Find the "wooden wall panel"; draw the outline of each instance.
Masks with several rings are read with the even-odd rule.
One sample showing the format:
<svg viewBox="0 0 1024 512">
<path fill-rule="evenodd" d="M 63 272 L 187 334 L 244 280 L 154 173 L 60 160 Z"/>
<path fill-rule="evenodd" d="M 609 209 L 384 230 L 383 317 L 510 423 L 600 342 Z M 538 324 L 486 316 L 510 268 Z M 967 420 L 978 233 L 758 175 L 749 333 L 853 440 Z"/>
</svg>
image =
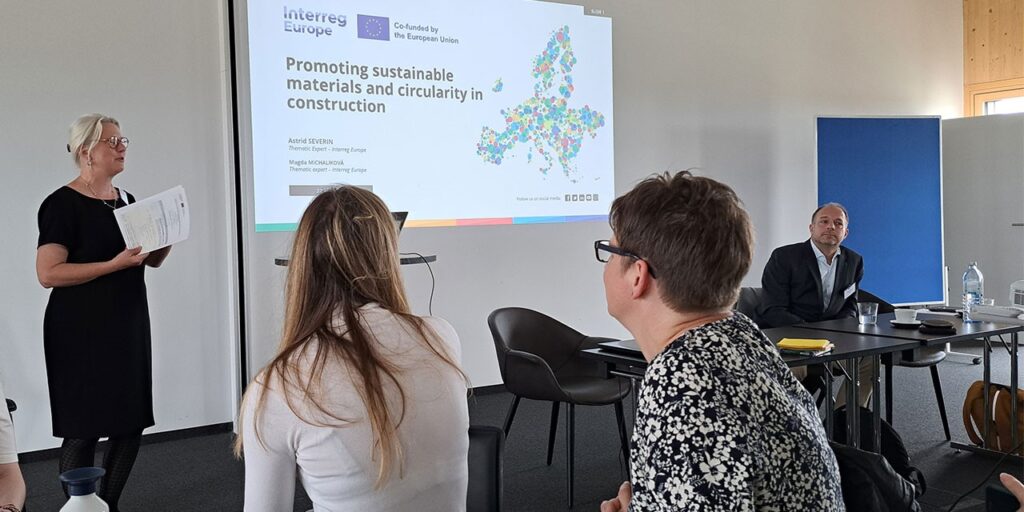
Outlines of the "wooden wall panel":
<svg viewBox="0 0 1024 512">
<path fill-rule="evenodd" d="M 965 85 L 977 84 L 1024 77 L 1024 0 L 964 0 L 964 75 Z"/>
</svg>

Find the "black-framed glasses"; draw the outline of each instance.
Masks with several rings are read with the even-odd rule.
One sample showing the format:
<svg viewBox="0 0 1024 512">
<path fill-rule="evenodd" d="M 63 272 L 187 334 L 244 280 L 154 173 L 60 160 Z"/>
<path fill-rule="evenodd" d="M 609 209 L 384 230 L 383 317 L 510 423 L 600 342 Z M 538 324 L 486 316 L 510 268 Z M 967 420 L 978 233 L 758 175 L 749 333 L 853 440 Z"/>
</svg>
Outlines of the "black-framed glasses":
<svg viewBox="0 0 1024 512">
<path fill-rule="evenodd" d="M 96 143 L 97 142 L 104 142 L 108 144 L 112 148 L 116 149 L 118 146 L 120 144 L 126 147 L 128 146 L 130 141 L 127 137 L 122 137 L 112 136 L 106 139 L 97 139 Z"/>
<path fill-rule="evenodd" d="M 645 259 L 627 250 L 611 245 L 609 240 L 598 240 L 594 242 L 595 257 L 598 261 L 604 263 L 608 262 L 613 254 L 643 261 L 647 264 L 648 272 L 652 278 L 656 278 L 655 272 L 652 265 Z"/>
</svg>

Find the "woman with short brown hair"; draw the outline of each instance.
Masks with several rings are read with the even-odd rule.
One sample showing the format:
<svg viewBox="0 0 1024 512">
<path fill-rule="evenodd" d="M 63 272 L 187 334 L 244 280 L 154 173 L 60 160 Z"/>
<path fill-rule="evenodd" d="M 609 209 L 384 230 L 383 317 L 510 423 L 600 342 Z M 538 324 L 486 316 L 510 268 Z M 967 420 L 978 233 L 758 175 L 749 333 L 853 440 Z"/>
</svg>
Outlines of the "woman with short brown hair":
<svg viewBox="0 0 1024 512">
<path fill-rule="evenodd" d="M 632 332 L 648 364 L 639 393 L 630 464 L 632 480 L 622 486 L 617 497 L 602 504 L 601 512 L 623 510 L 681 510 L 704 511 L 805 510 L 840 511 L 844 509 L 836 460 L 822 428 L 814 402 L 782 360 L 774 346 L 749 318 L 731 310 L 753 255 L 753 235 L 750 220 L 730 186 L 685 172 L 653 176 L 613 202 L 611 213 L 612 239 L 595 243 L 598 259 L 605 262 L 604 280 L 609 313 Z"/>
</svg>

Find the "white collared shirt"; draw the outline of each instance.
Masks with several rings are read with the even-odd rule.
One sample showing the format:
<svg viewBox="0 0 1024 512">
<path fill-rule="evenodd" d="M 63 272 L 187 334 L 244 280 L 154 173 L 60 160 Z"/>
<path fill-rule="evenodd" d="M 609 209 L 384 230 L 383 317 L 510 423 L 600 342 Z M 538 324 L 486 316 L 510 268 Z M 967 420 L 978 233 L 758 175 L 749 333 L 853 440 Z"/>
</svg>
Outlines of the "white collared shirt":
<svg viewBox="0 0 1024 512">
<path fill-rule="evenodd" d="M 816 256 L 819 272 L 821 276 L 821 280 L 823 295 L 823 302 L 824 310 L 827 310 L 830 304 L 832 294 L 834 287 L 838 262 L 838 257 L 841 252 L 841 248 L 837 248 L 836 252 L 832 259 L 832 263 L 828 265 L 826 256 L 822 253 L 812 241 L 811 246 Z"/>
</svg>

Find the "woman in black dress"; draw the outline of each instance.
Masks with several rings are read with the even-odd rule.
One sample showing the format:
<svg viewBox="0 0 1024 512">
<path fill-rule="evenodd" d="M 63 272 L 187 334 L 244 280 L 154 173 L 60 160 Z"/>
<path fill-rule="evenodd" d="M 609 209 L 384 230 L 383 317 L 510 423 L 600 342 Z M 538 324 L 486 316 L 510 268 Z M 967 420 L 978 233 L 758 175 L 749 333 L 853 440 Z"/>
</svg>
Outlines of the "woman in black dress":
<svg viewBox="0 0 1024 512">
<path fill-rule="evenodd" d="M 44 318 L 44 348 L 54 436 L 63 438 L 59 471 L 93 466 L 98 438 L 108 437 L 111 443 L 102 463 L 106 471 L 99 495 L 117 512 L 117 503 L 137 455 L 143 429 L 153 425 L 150 325 L 143 267 L 158 267 L 168 255 L 170 247 L 144 254 L 137 248 L 126 248 L 113 214 L 114 209 L 135 201 L 133 196 L 111 185 L 113 178 L 123 171 L 128 139 L 122 136 L 117 120 L 98 114 L 79 117 L 71 126 L 69 148 L 80 175 L 44 199 L 38 214 L 37 276 L 44 288 L 52 288 Z"/>
</svg>

